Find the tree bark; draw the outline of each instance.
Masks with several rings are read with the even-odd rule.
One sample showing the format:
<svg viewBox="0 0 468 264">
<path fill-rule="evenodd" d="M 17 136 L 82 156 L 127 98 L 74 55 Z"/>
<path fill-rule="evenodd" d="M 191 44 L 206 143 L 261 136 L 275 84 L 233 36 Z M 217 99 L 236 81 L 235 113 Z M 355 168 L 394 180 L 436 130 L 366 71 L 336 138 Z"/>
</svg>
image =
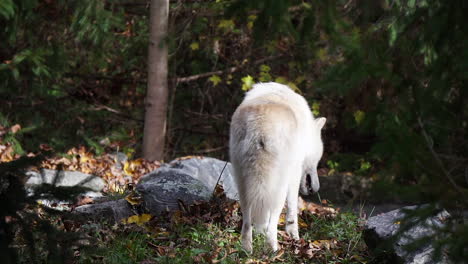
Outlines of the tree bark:
<svg viewBox="0 0 468 264">
<path fill-rule="evenodd" d="M 168 68 L 168 53 L 166 41 L 168 22 L 169 4 L 169 0 L 151 0 L 150 13 L 150 37 L 148 51 L 148 78 L 147 95 L 145 101 L 145 119 L 143 141 L 143 157 L 148 160 L 152 161 L 157 160 L 162 160 L 164 155 L 164 149 L 166 129 L 167 104 L 168 98 L 167 76 Z"/>
</svg>

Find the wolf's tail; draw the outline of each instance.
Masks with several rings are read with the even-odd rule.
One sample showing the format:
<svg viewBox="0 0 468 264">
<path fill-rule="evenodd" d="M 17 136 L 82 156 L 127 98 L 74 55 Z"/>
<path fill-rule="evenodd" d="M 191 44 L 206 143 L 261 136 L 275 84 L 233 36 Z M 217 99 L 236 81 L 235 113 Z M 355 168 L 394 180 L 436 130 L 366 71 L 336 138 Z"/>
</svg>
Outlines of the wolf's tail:
<svg viewBox="0 0 468 264">
<path fill-rule="evenodd" d="M 273 188 L 269 188 L 272 183 L 267 181 L 259 184 L 251 182 L 250 181 L 251 187 L 245 194 L 241 205 L 245 207 L 247 211 L 250 210 L 250 215 L 252 224 L 254 225 L 256 230 L 263 232 L 266 230 L 267 225 L 270 221 L 275 209 L 282 208 L 281 199 L 282 194 Z M 267 180 L 272 180 L 266 175 L 261 175 Z"/>
</svg>

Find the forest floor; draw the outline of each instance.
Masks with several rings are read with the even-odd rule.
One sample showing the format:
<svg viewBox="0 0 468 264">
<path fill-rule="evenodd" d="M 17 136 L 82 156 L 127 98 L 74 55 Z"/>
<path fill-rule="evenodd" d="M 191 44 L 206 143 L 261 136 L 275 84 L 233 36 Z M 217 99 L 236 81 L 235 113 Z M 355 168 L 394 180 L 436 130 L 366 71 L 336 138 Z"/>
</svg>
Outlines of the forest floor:
<svg viewBox="0 0 468 264">
<path fill-rule="evenodd" d="M 250 255 L 242 249 L 240 242 L 240 220 L 238 203 L 226 200 L 221 195 L 214 202 L 197 204 L 189 207 L 184 211 L 179 211 L 171 215 L 147 218 L 143 215 L 126 221 L 117 227 L 100 223 L 88 232 L 96 238 L 101 249 L 85 250 L 80 250 L 80 262 L 87 263 L 93 263 L 97 261 L 105 263 L 369 263 L 372 259 L 362 238 L 362 228 L 364 221 L 352 213 L 341 213 L 333 208 L 309 205 L 300 215 L 300 240 L 294 242 L 284 231 L 284 216 L 280 219 L 279 234 L 280 251 L 274 253 L 266 246 L 264 235 L 254 235 L 254 252 Z"/>
<path fill-rule="evenodd" d="M 79 263 L 252 263 L 368 263 L 377 261 L 369 252 L 363 240 L 362 232 L 365 221 L 362 213 L 342 212 L 339 208 L 327 206 L 326 201 L 320 205 L 309 202 L 303 202 L 299 220 L 301 240 L 293 241 L 284 231 L 284 216 L 280 219 L 279 234 L 280 251 L 273 252 L 266 246 L 264 235 L 254 235 L 254 252 L 250 255 L 242 249 L 240 242 L 241 217 L 238 202 L 226 199 L 222 190 L 218 190 L 213 201 L 194 204 L 169 215 L 152 216 L 147 214 L 133 216 L 119 223 L 91 221 L 81 222 L 49 215 L 37 205 L 41 219 L 51 222 L 60 231 L 85 237 L 88 241 L 73 247 L 74 262 Z M 83 147 L 71 148 L 67 153 L 46 158 L 39 167 L 54 169 L 76 170 L 101 176 L 107 183 L 106 196 L 120 198 L 130 195 L 131 191 L 125 187 L 129 182 L 133 184 L 143 175 L 160 166 L 157 162 L 150 163 L 141 159 L 125 161 L 122 169 L 123 173 L 113 169 L 116 161 L 107 154 L 95 155 Z M 2 143 L 0 147 L 0 161 L 7 162 L 19 158 L 9 143 Z M 92 203 L 92 199 L 81 199 L 76 202 L 76 206 L 81 204 Z M 19 237 L 15 243 L 20 248 L 27 247 Z M 41 243 L 36 243 L 36 250 L 45 251 L 45 246 L 41 249 Z M 39 256 L 46 256 L 48 252 L 40 252 Z M 131 176 L 123 178 L 123 174 Z M 29 156 L 36 155 L 30 152 Z"/>
</svg>

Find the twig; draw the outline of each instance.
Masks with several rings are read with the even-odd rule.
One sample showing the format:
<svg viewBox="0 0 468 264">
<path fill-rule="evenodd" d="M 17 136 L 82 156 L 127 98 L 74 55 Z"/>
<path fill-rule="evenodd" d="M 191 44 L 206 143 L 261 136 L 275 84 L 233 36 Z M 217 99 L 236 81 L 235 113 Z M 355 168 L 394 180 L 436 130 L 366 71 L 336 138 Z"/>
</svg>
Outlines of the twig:
<svg viewBox="0 0 468 264">
<path fill-rule="evenodd" d="M 115 114 L 125 118 L 128 119 L 140 122 L 144 122 L 144 120 L 142 119 L 135 118 L 129 115 L 125 114 L 118 110 L 104 105 L 95 105 L 95 106 L 88 109 L 95 111 L 99 111 L 104 110 L 110 112 L 115 113 Z"/>
<path fill-rule="evenodd" d="M 317 192 L 317 196 L 320 203 L 320 205 L 324 206 L 323 205 L 322 200 L 320 196 L 319 192 Z"/>
<path fill-rule="evenodd" d="M 226 167 L 228 163 L 228 162 L 227 160 L 222 170 L 216 183 L 213 190 L 212 195 L 213 196 L 214 196 L 216 188 L 219 182 Z"/>
<path fill-rule="evenodd" d="M 175 78 L 177 84 L 178 83 L 182 83 L 194 81 L 199 79 L 209 77 L 213 75 L 219 75 L 229 73 L 233 73 L 239 71 L 245 67 L 247 65 L 257 65 L 268 61 L 277 59 L 284 56 L 282 55 L 278 55 L 276 56 L 272 56 L 261 59 L 258 60 L 251 63 L 252 64 L 245 63 L 239 66 L 236 66 L 228 68 L 224 70 L 221 70 L 203 73 L 190 76 L 184 77 Z"/>
<path fill-rule="evenodd" d="M 93 108 L 91 109 L 96 110 L 106 110 L 110 112 L 118 114 L 123 114 L 120 111 L 110 107 L 103 105 L 97 105 Z"/>
<path fill-rule="evenodd" d="M 193 152 L 197 154 L 205 153 L 209 153 L 214 152 L 228 148 L 226 146 L 222 146 L 220 147 L 219 147 L 207 149 L 196 151 Z"/>
<path fill-rule="evenodd" d="M 374 205 L 368 217 L 368 219 L 371 217 L 375 209 L 375 207 Z"/>
<path fill-rule="evenodd" d="M 427 144 L 427 146 L 433 157 L 442 171 L 444 175 L 454 188 L 457 191 L 462 195 L 465 196 L 465 194 L 463 190 L 459 187 L 446 169 L 443 163 L 437 154 L 434 150 L 432 146 L 430 138 L 426 131 L 424 127 L 424 125 L 420 117 L 418 117 L 418 122 L 421 129 L 422 134 Z"/>
</svg>

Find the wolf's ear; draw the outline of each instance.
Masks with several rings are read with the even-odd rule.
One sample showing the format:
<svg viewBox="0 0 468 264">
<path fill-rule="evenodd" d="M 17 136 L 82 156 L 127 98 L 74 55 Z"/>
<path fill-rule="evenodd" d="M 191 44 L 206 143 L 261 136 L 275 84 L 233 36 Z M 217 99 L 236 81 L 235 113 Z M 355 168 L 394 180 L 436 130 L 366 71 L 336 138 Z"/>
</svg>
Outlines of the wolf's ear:
<svg viewBox="0 0 468 264">
<path fill-rule="evenodd" d="M 317 124 L 317 126 L 319 129 L 320 130 L 321 130 L 326 122 L 326 118 L 325 117 L 321 117 L 319 118 L 318 118 L 315 120 Z"/>
</svg>

